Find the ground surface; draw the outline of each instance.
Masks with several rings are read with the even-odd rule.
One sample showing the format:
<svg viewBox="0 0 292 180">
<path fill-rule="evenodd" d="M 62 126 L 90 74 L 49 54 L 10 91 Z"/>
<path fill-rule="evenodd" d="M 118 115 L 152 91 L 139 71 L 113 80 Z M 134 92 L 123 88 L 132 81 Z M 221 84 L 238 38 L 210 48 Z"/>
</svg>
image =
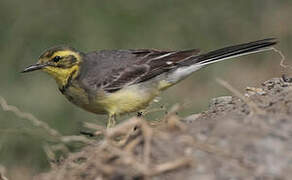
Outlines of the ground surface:
<svg viewBox="0 0 292 180">
<path fill-rule="evenodd" d="M 184 118 L 180 118 L 175 113 L 180 108 L 174 108 L 165 118 L 162 122 L 152 127 L 140 119 L 134 118 L 105 133 L 105 139 L 100 142 L 94 141 L 80 152 L 69 155 L 69 157 L 58 164 L 53 164 L 52 171 L 35 176 L 35 180 L 44 180 L 51 179 L 58 180 L 68 179 L 72 180 L 117 179 L 196 179 L 204 180 L 247 179 L 278 179 L 292 179 L 292 83 L 286 82 L 281 78 L 276 78 L 265 82 L 259 88 L 249 88 L 243 99 L 229 96 L 213 99 L 208 110 L 204 112 Z M 131 130 L 136 127 L 135 131 Z"/>
</svg>

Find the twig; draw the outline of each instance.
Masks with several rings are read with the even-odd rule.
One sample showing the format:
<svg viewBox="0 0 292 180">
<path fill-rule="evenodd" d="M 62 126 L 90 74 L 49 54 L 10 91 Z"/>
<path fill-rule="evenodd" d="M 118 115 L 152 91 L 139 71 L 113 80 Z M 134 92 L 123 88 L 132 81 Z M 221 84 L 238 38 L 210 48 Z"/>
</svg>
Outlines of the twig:
<svg viewBox="0 0 292 180">
<path fill-rule="evenodd" d="M 6 170 L 6 168 L 4 166 L 0 165 L 0 180 L 8 180 L 8 178 L 7 178 L 2 174 L 5 174 Z"/>
<path fill-rule="evenodd" d="M 86 122 L 82 124 L 84 125 L 83 126 L 89 129 L 92 129 L 96 131 L 93 133 L 93 136 L 104 135 L 106 131 L 106 128 L 102 126 L 97 125 L 97 124 Z"/>
<path fill-rule="evenodd" d="M 182 167 L 191 165 L 192 161 L 192 158 L 188 157 L 183 157 L 185 158 L 182 158 L 172 161 L 161 164 L 160 164 L 156 166 L 150 171 L 148 175 L 150 176 L 154 176 L 165 172 L 180 168 Z"/>
<path fill-rule="evenodd" d="M 51 128 L 50 128 L 48 124 L 36 118 L 33 114 L 25 112 L 20 111 L 16 106 L 8 105 L 6 100 L 1 96 L 0 97 L 0 104 L 2 108 L 4 111 L 8 111 L 12 112 L 17 116 L 21 118 L 29 120 L 34 126 L 39 127 L 44 129 L 52 136 L 56 137 L 60 137 L 62 135 L 59 132 Z"/>
<path fill-rule="evenodd" d="M 216 81 L 221 85 L 231 92 L 236 96 L 245 102 L 250 108 L 252 113 L 261 114 L 266 114 L 265 111 L 264 111 L 257 106 L 254 102 L 247 98 L 243 95 L 236 89 L 233 87 L 227 82 L 219 78 L 217 78 Z"/>
<path fill-rule="evenodd" d="M 3 175 L 2 174 L 0 171 L 0 180 L 8 180 L 8 178 L 7 178 Z"/>
<path fill-rule="evenodd" d="M 52 167 L 54 167 L 53 161 L 54 162 L 56 162 L 56 158 L 57 160 L 56 156 L 53 151 L 49 145 L 45 143 L 43 146 L 43 149 L 46 154 L 48 161 L 52 169 Z"/>
<path fill-rule="evenodd" d="M 61 141 L 65 143 L 71 142 L 73 141 L 77 141 L 82 142 L 86 144 L 94 144 L 94 141 L 92 140 L 90 140 L 83 136 L 64 136 L 60 137 Z"/>
<path fill-rule="evenodd" d="M 125 151 L 132 152 L 133 152 L 135 147 L 140 143 L 142 142 L 143 138 L 140 136 L 136 138 L 129 143 L 124 147 Z"/>
<path fill-rule="evenodd" d="M 102 126 L 92 123 L 86 122 L 85 123 L 84 121 L 83 126 L 89 129 L 91 129 L 99 131 L 104 131 L 106 128 Z"/>
<path fill-rule="evenodd" d="M 109 138 L 116 137 L 122 135 L 124 135 L 128 133 L 130 129 L 132 129 L 136 126 L 140 126 L 141 124 L 141 119 L 136 117 L 134 117 L 130 119 L 120 124 L 119 124 L 113 128 L 107 129 L 106 134 L 107 137 Z"/>
<path fill-rule="evenodd" d="M 288 65 L 284 64 L 284 62 L 286 59 L 283 53 L 279 50 L 274 47 L 273 46 L 272 50 L 279 54 L 281 57 L 280 66 L 284 68 L 288 68 L 292 69 L 292 66 L 290 65 Z"/>
<path fill-rule="evenodd" d="M 51 128 L 48 124 L 42 121 L 41 121 L 32 114 L 27 112 L 23 112 L 19 110 L 16 106 L 8 105 L 6 100 L 1 96 L 0 97 L 0 104 L 3 110 L 12 112 L 17 116 L 21 118 L 29 120 L 34 126 L 39 127 L 45 129 L 48 134 L 56 138 L 62 142 L 66 143 L 72 141 L 80 141 L 86 143 L 92 143 L 92 141 L 90 141 L 82 136 L 62 136 L 62 134 L 57 131 L 56 130 Z"/>
</svg>

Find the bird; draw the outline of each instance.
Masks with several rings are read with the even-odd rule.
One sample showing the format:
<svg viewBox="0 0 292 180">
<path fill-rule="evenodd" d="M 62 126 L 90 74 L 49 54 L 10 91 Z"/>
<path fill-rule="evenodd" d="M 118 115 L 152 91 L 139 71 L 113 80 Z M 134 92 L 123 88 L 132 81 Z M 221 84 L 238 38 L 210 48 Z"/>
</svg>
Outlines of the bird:
<svg viewBox="0 0 292 180">
<path fill-rule="evenodd" d="M 111 50 L 102 50 L 85 53 L 68 46 L 58 46 L 52 47 L 44 51 L 39 57 L 37 63 L 29 66 L 24 69 L 22 73 L 38 70 L 42 70 L 52 76 L 55 80 L 61 93 L 71 102 L 87 111 L 97 114 L 103 114 L 108 115 L 107 128 L 115 127 L 116 121 L 116 117 L 127 113 L 136 112 L 147 107 L 151 101 L 163 91 L 181 81 L 196 71 L 210 64 L 221 61 L 245 55 L 270 50 L 277 44 L 277 39 L 273 38 L 269 38 L 260 40 L 229 46 L 201 54 L 199 49 L 177 50 L 137 49 Z"/>
</svg>

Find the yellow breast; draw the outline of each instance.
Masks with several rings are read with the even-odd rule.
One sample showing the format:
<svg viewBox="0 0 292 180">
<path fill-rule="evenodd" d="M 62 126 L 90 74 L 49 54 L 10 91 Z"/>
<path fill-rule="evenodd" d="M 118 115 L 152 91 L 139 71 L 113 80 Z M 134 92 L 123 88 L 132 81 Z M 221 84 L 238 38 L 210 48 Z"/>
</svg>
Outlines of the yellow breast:
<svg viewBox="0 0 292 180">
<path fill-rule="evenodd" d="M 146 87 L 140 88 L 139 85 L 134 85 L 125 88 L 113 93 L 109 94 L 108 94 L 102 98 L 97 98 L 96 103 L 104 107 L 109 114 L 115 114 L 120 115 L 126 113 L 134 112 L 144 108 L 147 107 L 150 102 L 159 94 L 159 90 L 155 88 Z"/>
<path fill-rule="evenodd" d="M 159 94 L 159 89 L 152 87 L 141 87 L 138 85 L 132 85 L 134 86 L 129 86 L 122 89 L 118 91 L 111 93 L 97 93 L 95 97 L 94 96 L 90 96 L 81 88 L 77 86 L 71 86 L 66 90 L 65 95 L 69 101 L 82 108 L 88 111 L 98 114 L 109 114 L 114 115 L 112 114 L 120 115 L 126 113 L 134 112 L 144 108 Z"/>
</svg>

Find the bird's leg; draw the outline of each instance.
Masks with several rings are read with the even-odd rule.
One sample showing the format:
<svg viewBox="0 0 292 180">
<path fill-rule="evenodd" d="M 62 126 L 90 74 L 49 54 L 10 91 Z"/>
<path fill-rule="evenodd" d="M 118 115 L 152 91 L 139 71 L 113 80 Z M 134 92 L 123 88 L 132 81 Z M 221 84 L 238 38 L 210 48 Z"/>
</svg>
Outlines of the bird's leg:
<svg viewBox="0 0 292 180">
<path fill-rule="evenodd" d="M 107 128 L 111 128 L 115 126 L 116 122 L 116 115 L 114 114 L 110 114 L 108 120 L 107 124 Z"/>
</svg>

